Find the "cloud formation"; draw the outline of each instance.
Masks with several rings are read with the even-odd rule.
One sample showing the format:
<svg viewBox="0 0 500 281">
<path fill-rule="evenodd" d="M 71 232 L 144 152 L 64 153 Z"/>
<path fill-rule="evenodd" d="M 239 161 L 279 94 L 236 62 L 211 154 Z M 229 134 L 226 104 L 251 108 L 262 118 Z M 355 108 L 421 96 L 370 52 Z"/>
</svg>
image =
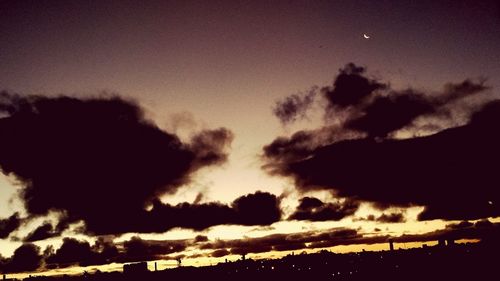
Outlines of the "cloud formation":
<svg viewBox="0 0 500 281">
<path fill-rule="evenodd" d="M 335 228 L 328 231 L 309 231 L 300 233 L 284 234 L 274 234 L 256 238 L 251 238 L 231 240 L 224 240 L 210 241 L 200 246 L 200 249 L 212 249 L 217 256 L 222 256 L 222 254 L 240 254 L 259 253 L 269 251 L 284 251 L 293 250 L 314 249 L 344 245 L 369 244 L 387 243 L 390 239 L 397 243 L 419 242 L 436 241 L 444 239 L 451 239 L 455 240 L 464 239 L 478 239 L 486 241 L 493 240 L 500 232 L 500 224 L 483 220 L 471 225 L 463 226 L 459 228 L 450 226 L 438 230 L 420 234 L 405 234 L 398 236 L 364 234 L 354 229 L 346 228 Z"/>
<path fill-rule="evenodd" d="M 373 215 L 369 215 L 365 218 L 358 219 L 358 220 L 377 221 L 375 222 L 386 223 L 401 223 L 406 221 L 406 219 L 403 213 L 399 212 L 393 212 L 391 213 L 383 213 L 379 216 L 377 217 Z"/>
<path fill-rule="evenodd" d="M 4 239 L 8 237 L 14 231 L 20 226 L 21 222 L 21 220 L 19 216 L 19 213 L 15 213 L 9 217 L 4 219 L 0 219 L 0 239 Z"/>
<path fill-rule="evenodd" d="M 0 268 L 0 271 L 8 273 L 29 272 L 35 271 L 40 268 L 43 262 L 43 257 L 40 253 L 40 248 L 34 244 L 30 243 L 24 243 L 14 251 L 13 255 L 9 258 L 4 261 Z"/>
<path fill-rule="evenodd" d="M 165 204 L 157 200 L 150 211 L 143 211 L 142 216 L 132 221 L 124 232 L 140 232 L 144 233 L 151 232 L 161 233 L 175 227 L 179 227 L 188 228 L 196 230 L 202 230 L 215 225 L 229 224 L 244 225 L 269 225 L 280 220 L 281 218 L 280 200 L 274 195 L 266 192 L 257 192 L 236 198 L 230 205 L 214 202 L 198 204 L 182 203 L 175 205 Z"/>
<path fill-rule="evenodd" d="M 306 118 L 307 112 L 312 106 L 314 101 L 317 94 L 317 88 L 313 87 L 306 93 L 298 94 L 294 94 L 286 97 L 282 100 L 277 101 L 273 109 L 273 113 L 281 122 L 284 125 L 291 123 L 298 120 Z"/>
<path fill-rule="evenodd" d="M 349 63 L 343 68 L 339 70 L 339 73 L 331 87 L 324 87 L 322 90 L 329 103 L 327 108 L 330 110 L 336 107 L 343 108 L 360 104 L 368 97 L 378 90 L 385 89 L 387 86 L 373 79 L 370 79 L 365 76 L 366 71 L 365 67 L 358 66 L 352 63 Z"/>
<path fill-rule="evenodd" d="M 426 117 L 430 122 L 434 118 L 449 116 L 455 102 L 484 92 L 489 88 L 479 81 L 466 80 L 460 83 L 448 83 L 442 92 L 424 94 L 411 89 L 396 91 L 364 76 L 364 69 L 349 64 L 339 75 L 327 95 L 328 101 L 327 114 L 343 111 L 348 113 L 339 126 L 327 126 L 314 130 L 296 132 L 290 137 L 279 137 L 264 148 L 265 167 L 271 174 L 292 177 L 300 191 L 319 189 L 331 190 L 337 196 L 372 202 L 382 206 L 425 206 L 425 210 L 419 215 L 419 219 L 424 220 L 440 218 L 457 220 L 485 218 L 500 215 L 500 198 L 495 190 L 500 180 L 492 165 L 500 155 L 497 121 L 500 117 L 500 101 L 490 101 L 475 109 L 467 123 L 460 126 L 450 128 L 422 137 L 393 138 L 392 134 L 401 129 L 410 128 L 417 118 Z M 340 92 L 338 99 L 332 98 Z"/>
<path fill-rule="evenodd" d="M 175 192 L 179 186 L 189 181 L 192 174 L 201 168 L 220 164 L 227 159 L 227 148 L 233 137 L 232 133 L 224 128 L 203 131 L 195 135 L 189 143 L 184 143 L 175 135 L 161 130 L 151 121 L 146 118 L 143 111 L 136 103 L 117 97 L 83 99 L 65 96 L 52 97 L 36 96 L 23 96 L 2 92 L 0 96 L 0 122 L 0 167 L 5 174 L 13 174 L 25 184 L 20 194 L 29 216 L 46 215 L 50 210 L 59 211 L 66 223 L 83 220 L 89 233 L 120 233 L 128 228 L 131 220 L 136 220 L 143 212 L 145 207 L 162 194 Z"/>
<path fill-rule="evenodd" d="M 55 250 L 50 246 L 40 255 L 40 249 L 36 245 L 27 243 L 16 249 L 12 257 L 4 259 L 0 266 L 0 270 L 10 273 L 19 272 L 31 272 L 39 270 L 70 267 L 76 265 L 82 266 L 108 264 L 114 262 L 146 261 L 160 259 L 174 259 L 185 257 L 184 251 L 199 249 L 207 252 L 195 254 L 188 257 L 223 257 L 231 254 L 236 255 L 242 255 L 272 251 L 288 251 L 310 249 L 317 249 L 342 245 L 370 244 L 387 243 L 390 239 L 397 243 L 436 241 L 446 239 L 458 240 L 463 239 L 479 239 L 483 241 L 494 241 L 500 233 L 500 224 L 491 222 L 487 220 L 482 220 L 475 223 L 464 221 L 457 224 L 451 224 L 442 229 L 420 234 L 404 234 L 400 236 L 381 235 L 372 233 L 363 233 L 358 230 L 347 228 L 334 228 L 329 230 L 313 231 L 285 234 L 273 234 L 260 237 L 229 240 L 216 240 L 194 239 L 159 241 L 153 240 L 144 240 L 138 237 L 133 237 L 129 240 L 117 243 L 99 238 L 93 246 L 87 241 L 70 238 L 65 238 L 61 247 Z"/>
<path fill-rule="evenodd" d="M 300 199 L 300 202 L 295 211 L 290 215 L 289 220 L 297 220 L 320 221 L 325 221 L 332 220 L 337 221 L 354 214 L 357 210 L 359 206 L 358 202 L 348 199 L 343 202 L 327 203 L 323 202 L 315 197 L 304 197 Z"/>
<path fill-rule="evenodd" d="M 43 240 L 60 235 L 61 233 L 62 232 L 56 230 L 52 225 L 50 222 L 44 222 L 44 223 L 28 234 L 23 240 L 26 242 L 32 242 L 36 241 Z"/>
</svg>

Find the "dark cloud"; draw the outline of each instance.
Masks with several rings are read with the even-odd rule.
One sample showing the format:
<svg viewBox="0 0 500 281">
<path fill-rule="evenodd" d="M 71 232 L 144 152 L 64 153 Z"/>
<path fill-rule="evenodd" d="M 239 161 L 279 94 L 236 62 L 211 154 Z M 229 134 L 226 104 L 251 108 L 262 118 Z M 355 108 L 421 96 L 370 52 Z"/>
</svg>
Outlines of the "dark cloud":
<svg viewBox="0 0 500 281">
<path fill-rule="evenodd" d="M 3 272 L 9 273 L 13 273 L 28 272 L 35 271 L 42 265 L 43 257 L 40 253 L 40 248 L 34 244 L 28 243 L 23 244 L 15 250 L 11 258 L 5 260 L 3 267 Z"/>
<path fill-rule="evenodd" d="M 401 223 L 406 221 L 406 220 L 403 213 L 390 213 L 388 214 L 384 213 L 377 218 L 376 217 L 376 221 L 383 223 Z"/>
<path fill-rule="evenodd" d="M 446 239 L 477 239 L 486 241 L 496 239 L 500 233 L 500 224 L 484 220 L 473 224 L 466 222 L 455 225 L 449 225 L 442 229 L 420 234 L 404 234 L 400 236 L 383 235 L 379 229 L 378 234 L 370 233 L 362 233 L 357 230 L 348 228 L 336 228 L 328 230 L 309 231 L 300 233 L 282 234 L 274 234 L 261 237 L 230 240 L 205 241 L 196 243 L 196 239 L 160 241 L 150 240 L 144 240 L 138 237 L 134 237 L 127 241 L 115 244 L 100 237 L 92 247 L 88 242 L 69 238 L 65 238 L 61 247 L 55 251 L 50 247 L 40 256 L 38 247 L 32 244 L 25 244 L 16 250 L 13 257 L 3 260 L 3 271 L 8 272 L 37 271 L 42 270 L 41 265 L 45 263 L 45 269 L 69 267 L 75 265 L 93 265 L 106 264 L 114 262 L 131 262 L 161 259 L 176 259 L 186 257 L 182 252 L 189 249 L 212 250 L 208 253 L 191 255 L 190 258 L 207 256 L 212 257 L 221 257 L 231 254 L 242 255 L 272 251 L 284 251 L 322 248 L 343 245 L 370 244 L 385 243 L 390 239 L 398 243 L 436 241 Z"/>
<path fill-rule="evenodd" d="M 443 91 L 433 95 L 429 94 L 425 94 L 412 89 L 408 89 L 401 91 L 392 91 L 385 95 L 380 95 L 374 98 L 371 102 L 360 108 L 360 116 L 350 118 L 345 124 L 345 128 L 356 130 L 367 133 L 369 137 L 385 137 L 390 133 L 396 131 L 409 125 L 418 117 L 426 115 L 436 115 L 438 116 L 449 115 L 448 111 L 445 107 L 449 104 L 457 100 L 483 92 L 489 88 L 484 85 L 484 79 L 477 82 L 467 79 L 460 83 L 450 83 L 446 84 Z"/>
<path fill-rule="evenodd" d="M 257 238 L 253 238 L 219 241 L 209 242 L 201 246 L 200 249 L 229 249 L 230 253 L 233 254 L 242 255 L 250 253 L 256 253 L 267 252 L 272 250 L 279 251 L 293 250 L 322 247 L 324 246 L 316 246 L 320 242 L 328 241 L 333 246 L 334 244 L 339 245 L 343 244 L 347 238 L 362 237 L 356 230 L 345 228 L 337 228 L 325 231 L 313 231 L 301 233 L 283 234 L 274 234 Z M 311 243 L 312 246 L 306 246 L 306 243 Z M 354 243 L 354 240 L 350 241 Z"/>
<path fill-rule="evenodd" d="M 442 129 L 442 123 L 453 117 L 448 106 L 458 100 L 483 93 L 490 88 L 485 85 L 485 80 L 476 80 L 467 79 L 459 83 L 447 83 L 442 91 L 434 93 L 424 93 L 410 88 L 403 90 L 395 90 L 370 78 L 366 77 L 366 69 L 349 63 L 340 72 L 336 78 L 333 86 L 324 88 L 323 91 L 328 101 L 325 113 L 328 119 L 335 120 L 335 125 L 330 124 L 321 128 L 310 130 L 303 130 L 296 132 L 290 137 L 280 137 L 264 147 L 264 155 L 274 161 L 293 161 L 299 158 L 306 158 L 317 148 L 343 140 L 367 137 L 379 139 L 388 137 L 393 133 L 404 128 L 424 131 L 435 132 Z M 413 123 L 419 118 L 427 116 L 427 123 L 417 125 Z"/>
<path fill-rule="evenodd" d="M 459 228 L 455 225 L 449 225 L 443 229 L 421 234 L 405 234 L 394 238 L 394 241 L 404 243 L 404 242 L 429 241 L 433 241 L 447 239 L 457 240 L 462 239 L 478 239 L 482 241 L 497 241 L 497 238 L 500 233 L 500 223 L 492 223 L 484 219 L 482 223 L 470 225 L 462 224 Z"/>
<path fill-rule="evenodd" d="M 271 143 L 263 147 L 264 155 L 264 159 L 268 160 L 272 159 L 272 163 L 279 162 L 291 162 L 305 158 L 311 155 L 317 148 L 322 146 L 325 144 L 347 139 L 351 139 L 360 135 L 356 133 L 345 131 L 344 129 L 337 126 L 328 126 L 313 130 L 301 130 L 296 132 L 290 137 L 278 137 Z M 273 165 L 266 165 L 264 166 L 272 171 Z"/>
<path fill-rule="evenodd" d="M 0 239 L 4 239 L 6 238 L 14 231 L 19 227 L 21 223 L 21 218 L 20 220 L 19 215 L 17 212 L 15 213 L 9 217 L 4 219 L 0 219 Z"/>
<path fill-rule="evenodd" d="M 142 210 L 133 217 L 128 217 L 128 224 L 119 228 L 113 228 L 120 233 L 128 232 L 149 233 L 161 233 L 173 228 L 178 227 L 187 228 L 197 230 L 202 230 L 212 226 L 225 224 L 246 225 L 268 225 L 280 220 L 281 216 L 280 201 L 275 195 L 265 192 L 257 192 L 243 196 L 236 199 L 229 205 L 216 202 L 212 202 L 199 204 L 193 204 L 185 202 L 176 205 L 164 204 L 158 200 L 154 200 L 151 210 Z M 93 226 L 93 234 L 103 234 L 108 233 Z"/>
<path fill-rule="evenodd" d="M 325 96 L 328 101 L 328 108 L 331 109 L 337 107 L 344 108 L 350 106 L 355 106 L 363 102 L 365 98 L 373 94 L 378 90 L 386 88 L 386 85 L 378 82 L 376 80 L 370 79 L 364 76 L 366 72 L 366 68 L 349 63 L 342 69 L 340 69 L 332 87 L 326 87 L 322 89 Z"/>
<path fill-rule="evenodd" d="M 211 256 L 212 257 L 217 258 L 229 255 L 231 254 L 228 250 L 224 249 L 219 249 L 214 251 L 210 254 Z"/>
<path fill-rule="evenodd" d="M 203 235 L 197 235 L 194 240 L 194 242 L 206 242 L 208 241 L 208 237 Z"/>
<path fill-rule="evenodd" d="M 74 265 L 86 265 L 95 264 L 94 260 L 95 260 L 96 253 L 93 252 L 90 245 L 87 241 L 80 241 L 76 239 L 70 238 L 64 238 L 63 243 L 60 248 L 46 258 L 46 263 L 53 266 L 57 264 L 57 267 L 66 267 Z"/>
<path fill-rule="evenodd" d="M 46 268 L 61 268 L 70 267 L 75 265 L 84 266 L 108 264 L 114 262 L 124 262 L 145 261 L 165 258 L 167 255 L 184 251 L 192 241 L 186 240 L 176 240 L 164 241 L 144 240 L 136 236 L 129 240 L 116 244 L 111 241 L 106 241 L 102 239 L 98 239 L 92 247 L 87 241 L 70 238 L 64 238 L 63 243 L 60 248 L 54 251 L 50 250 L 45 255 L 45 260 Z"/>
<path fill-rule="evenodd" d="M 114 262 L 124 262 L 145 261 L 159 259 L 164 259 L 170 254 L 182 252 L 187 248 L 188 244 L 194 242 L 189 240 L 176 240 L 164 241 L 144 240 L 138 237 L 132 237 L 131 239 L 117 244 L 100 238 L 91 246 L 87 241 L 70 238 L 64 238 L 63 243 L 55 252 L 52 248 L 48 248 L 44 253 L 45 269 L 64 268 L 77 265 L 83 266 L 108 264 Z"/>
<path fill-rule="evenodd" d="M 51 223 L 49 222 L 44 222 L 44 223 L 28 234 L 24 239 L 24 241 L 28 242 L 32 242 L 42 240 L 60 235 L 61 233 L 55 230 Z"/>
<path fill-rule="evenodd" d="M 20 194 L 30 216 L 46 215 L 51 209 L 65 214 L 65 224 L 83 219 L 89 232 L 100 233 L 120 233 L 129 229 L 130 222 L 141 216 L 146 205 L 162 194 L 175 192 L 179 186 L 189 181 L 192 173 L 205 166 L 220 164 L 226 160 L 226 149 L 233 136 L 227 129 L 207 130 L 195 135 L 189 143 L 182 143 L 177 136 L 161 130 L 151 121 L 145 118 L 142 110 L 136 103 L 116 97 L 80 99 L 66 96 L 54 97 L 12 95 L 4 92 L 1 96 L 0 107 L 5 117 L 0 119 L 0 166 L 3 172 L 17 176 L 26 186 Z"/>
<path fill-rule="evenodd" d="M 287 219 L 292 220 L 298 220 L 321 221 L 335 220 L 336 221 L 340 220 L 355 213 L 359 206 L 358 202 L 348 199 L 343 202 L 325 203 L 318 199 L 313 197 L 302 197 L 298 206 L 294 213 Z"/>
<path fill-rule="evenodd" d="M 202 201 L 203 197 L 203 195 L 200 191 L 200 194 L 199 192 L 193 201 L 193 204 L 198 204 Z"/>
<path fill-rule="evenodd" d="M 123 262 L 128 261 L 140 261 L 160 259 L 164 256 L 169 254 L 176 253 L 180 252 L 185 250 L 187 246 L 187 240 L 158 241 L 148 240 L 143 240 L 138 237 L 133 237 L 132 239 L 123 243 L 124 253 L 119 257 L 119 261 Z"/>
<path fill-rule="evenodd" d="M 460 223 L 452 224 L 450 224 L 446 225 L 446 228 L 453 229 L 459 229 L 472 227 L 474 224 L 468 221 L 461 221 Z"/>
<path fill-rule="evenodd" d="M 337 196 L 372 202 L 379 206 L 426 206 L 425 210 L 419 215 L 419 219 L 424 220 L 440 218 L 457 220 L 483 218 L 500 215 L 499 198 L 494 189 L 499 180 L 492 165 L 500 155 L 497 121 L 500 117 L 500 101 L 490 101 L 476 111 L 465 124 L 422 137 L 409 137 L 405 139 L 393 139 L 391 135 L 401 129 L 410 128 L 417 118 L 423 117 L 432 124 L 433 118 L 452 118 L 454 110 L 464 110 L 454 108 L 454 103 L 462 99 L 483 93 L 489 88 L 481 81 L 466 80 L 460 83 L 446 85 L 443 91 L 435 93 L 420 93 L 414 90 L 395 91 L 386 86 L 370 87 L 374 82 L 364 76 L 364 69 L 351 65 L 349 71 L 365 90 L 345 105 L 350 105 L 347 115 L 338 126 L 327 126 L 314 130 L 297 132 L 290 137 L 279 137 L 264 148 L 265 169 L 272 174 L 293 177 L 300 192 L 315 189 L 331 190 Z M 337 78 L 333 87 L 342 86 L 345 92 L 356 91 L 354 86 Z M 338 107 L 332 106 L 329 110 L 339 111 Z"/>
<path fill-rule="evenodd" d="M 420 215 L 420 219 L 446 218 L 451 219 L 473 219 L 499 215 L 500 209 L 494 202 L 499 202 L 496 186 L 499 180 L 491 163 L 500 156 L 500 149 L 498 149 L 498 134 L 488 129 L 493 129 L 498 118 L 492 119 L 476 118 L 484 121 L 474 121 L 467 125 L 443 131 L 434 135 L 410 139 L 377 141 L 369 139 L 359 139 L 339 142 L 319 148 L 308 158 L 299 161 L 279 164 L 279 173 L 294 177 L 299 188 L 306 190 L 313 188 L 333 189 L 342 197 L 355 197 L 363 200 L 401 206 L 418 205 L 426 206 L 425 211 Z"/>
<path fill-rule="evenodd" d="M 197 230 L 202 230 L 212 226 L 225 224 L 244 225 L 262 225 L 266 226 L 278 221 L 281 219 L 280 199 L 271 193 L 257 191 L 257 192 L 236 198 L 231 204 L 224 204 L 216 202 L 212 202 L 200 204 L 182 203 L 175 205 L 165 204 L 157 200 L 154 201 L 151 210 L 141 210 L 126 219 L 128 223 L 126 225 L 116 224 L 111 227 L 101 228 L 98 226 L 87 223 L 86 227 L 78 230 L 81 232 L 94 235 L 126 233 L 126 232 L 145 233 L 161 233 L 169 230 L 175 227 L 187 228 Z M 65 226 L 54 228 L 48 221 L 34 230 L 25 237 L 24 241 L 37 241 L 60 235 Z M 203 242 L 209 239 L 205 236 L 197 236 L 197 242 Z M 116 219 L 123 219 L 119 217 Z M 11 228 L 15 229 L 13 225 Z"/>
<path fill-rule="evenodd" d="M 277 101 L 273 109 L 274 114 L 281 122 L 284 125 L 294 122 L 294 121 L 306 118 L 308 109 L 312 106 L 316 96 L 317 92 L 317 88 L 313 87 L 309 92 L 300 94 L 294 94 L 287 97 L 282 100 Z"/>
<path fill-rule="evenodd" d="M 486 220 L 481 223 L 459 228 L 450 227 L 420 234 L 404 234 L 400 236 L 395 236 L 383 235 L 379 228 L 375 230 L 378 234 L 363 234 L 354 229 L 344 228 L 335 228 L 330 230 L 316 231 L 309 231 L 300 233 L 284 234 L 274 234 L 261 237 L 209 242 L 201 246 L 200 249 L 213 249 L 212 253 L 219 250 L 224 253 L 229 249 L 230 253 L 242 255 L 252 253 L 259 253 L 273 250 L 280 251 L 324 248 L 342 245 L 372 244 L 385 243 L 391 239 L 397 243 L 436 241 L 444 239 L 451 239 L 455 240 L 464 239 L 474 239 L 485 240 L 494 239 L 498 236 L 500 229 L 500 224 L 496 223 L 494 224 Z"/>
<path fill-rule="evenodd" d="M 193 168 L 198 168 L 211 165 L 224 163 L 227 159 L 227 155 L 224 149 L 229 146 L 232 141 L 234 137 L 232 132 L 225 128 L 220 128 L 215 130 L 204 130 L 197 134 L 192 137 L 191 142 L 189 146 L 191 150 L 196 156 L 194 164 L 196 166 Z"/>
<path fill-rule="evenodd" d="M 354 220 L 363 221 L 374 221 L 382 223 L 401 223 L 406 221 L 406 219 L 403 212 L 393 212 L 391 213 L 382 213 L 380 216 L 376 217 L 376 216 L 372 214 L 367 216 L 363 218 L 357 218 Z"/>
<path fill-rule="evenodd" d="M 274 195 L 266 192 L 257 191 L 256 193 L 246 195 L 238 198 L 233 201 L 232 206 L 238 216 L 239 222 L 238 224 L 247 225 L 268 225 L 280 220 L 281 216 L 281 210 L 279 206 L 280 203 L 278 198 Z"/>
<path fill-rule="evenodd" d="M 479 93 L 483 92 L 490 88 L 485 85 L 486 79 L 481 79 L 477 81 L 474 81 L 470 79 L 466 79 L 460 83 L 448 83 L 444 86 L 444 90 L 442 94 L 437 97 L 437 103 L 444 104 L 466 97 Z"/>
<path fill-rule="evenodd" d="M 365 107 L 361 116 L 349 120 L 345 123 L 346 128 L 352 129 L 367 133 L 371 137 L 385 137 L 391 132 L 398 130 L 411 123 L 416 117 L 434 112 L 434 106 L 421 94 L 409 91 L 402 93 L 392 93 L 387 96 L 376 97 L 374 101 Z"/>
</svg>

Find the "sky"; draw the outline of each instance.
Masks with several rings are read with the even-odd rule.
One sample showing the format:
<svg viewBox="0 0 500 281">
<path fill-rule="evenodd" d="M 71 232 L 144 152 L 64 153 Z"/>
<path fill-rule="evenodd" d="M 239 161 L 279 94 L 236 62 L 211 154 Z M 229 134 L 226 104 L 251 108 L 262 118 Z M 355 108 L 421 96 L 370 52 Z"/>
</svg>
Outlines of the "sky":
<svg viewBox="0 0 500 281">
<path fill-rule="evenodd" d="M 5 272 L 64 272 L 84 265 L 97 266 L 143 260 L 173 261 L 181 256 L 186 264 L 208 264 L 247 254 L 256 257 L 276 257 L 292 251 L 386 249 L 389 237 L 404 244 L 435 240 L 447 235 L 459 239 L 482 239 L 498 228 L 499 216 L 496 169 L 490 165 L 500 153 L 495 141 L 495 119 L 500 113 L 498 99 L 500 83 L 500 7 L 496 1 L 0 1 L 0 227 L 0 268 Z"/>
</svg>

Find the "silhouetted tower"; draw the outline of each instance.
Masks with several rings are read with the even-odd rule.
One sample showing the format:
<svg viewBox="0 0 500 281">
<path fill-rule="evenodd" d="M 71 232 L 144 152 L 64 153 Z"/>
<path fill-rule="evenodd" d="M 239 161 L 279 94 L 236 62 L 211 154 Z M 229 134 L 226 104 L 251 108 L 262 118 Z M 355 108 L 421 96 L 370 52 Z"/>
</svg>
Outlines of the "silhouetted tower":
<svg viewBox="0 0 500 281">
<path fill-rule="evenodd" d="M 183 260 L 179 257 L 175 260 L 177 260 L 178 266 L 179 267 L 181 267 L 182 261 Z"/>
<path fill-rule="evenodd" d="M 157 270 L 157 262 L 154 263 L 155 269 L 155 273 Z"/>
<path fill-rule="evenodd" d="M 7 275 L 3 274 L 3 280 L 6 280 L 6 276 Z"/>
<path fill-rule="evenodd" d="M 390 251 L 394 251 L 394 242 L 391 238 L 389 241 L 389 245 Z"/>
<path fill-rule="evenodd" d="M 246 259 L 246 254 L 242 254 L 241 257 L 241 258 L 244 262 Z"/>
</svg>

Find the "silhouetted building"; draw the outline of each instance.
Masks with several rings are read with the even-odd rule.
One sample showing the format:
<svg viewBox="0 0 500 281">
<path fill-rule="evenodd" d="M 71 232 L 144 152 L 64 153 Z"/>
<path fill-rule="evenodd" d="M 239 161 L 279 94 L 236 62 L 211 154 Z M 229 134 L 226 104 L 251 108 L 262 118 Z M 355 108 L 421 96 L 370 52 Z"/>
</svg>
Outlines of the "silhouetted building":
<svg viewBox="0 0 500 281">
<path fill-rule="evenodd" d="M 390 251 L 394 251 L 394 241 L 391 239 L 390 238 L 389 243 Z"/>
<path fill-rule="evenodd" d="M 447 246 L 446 245 L 446 243 L 445 239 L 441 238 L 443 239 L 439 239 L 438 242 L 438 246 L 443 247 Z"/>
<path fill-rule="evenodd" d="M 126 274 L 139 274 L 148 272 L 147 266 L 147 262 L 136 262 L 138 263 L 134 263 L 124 264 L 123 268 L 123 272 Z"/>
</svg>

